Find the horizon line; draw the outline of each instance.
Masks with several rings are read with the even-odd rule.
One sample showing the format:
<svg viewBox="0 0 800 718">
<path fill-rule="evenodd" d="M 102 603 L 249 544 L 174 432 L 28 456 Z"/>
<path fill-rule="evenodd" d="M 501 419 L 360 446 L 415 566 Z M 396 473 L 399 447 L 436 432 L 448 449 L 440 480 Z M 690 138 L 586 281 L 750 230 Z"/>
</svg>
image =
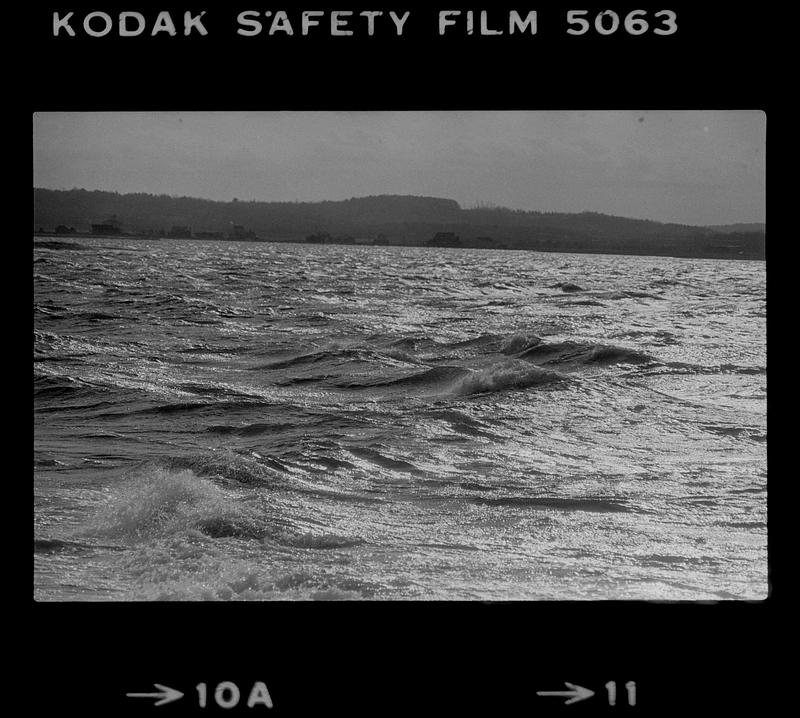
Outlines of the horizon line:
<svg viewBox="0 0 800 718">
<path fill-rule="evenodd" d="M 167 197 L 171 199 L 190 199 L 227 204 L 239 203 L 260 204 L 320 204 L 324 202 L 339 203 L 355 200 L 386 197 L 407 197 L 440 200 L 454 202 L 461 211 L 484 210 L 502 210 L 513 212 L 536 214 L 576 215 L 590 214 L 635 221 L 651 222 L 659 224 L 687 227 L 718 227 L 742 225 L 766 225 L 766 219 L 753 221 L 719 222 L 704 224 L 691 224 L 683 222 L 658 220 L 647 217 L 635 217 L 612 214 L 595 210 L 566 211 L 527 209 L 520 209 L 489 203 L 483 207 L 479 202 L 474 206 L 465 207 L 455 198 L 427 195 L 389 193 L 355 196 L 343 199 L 303 200 L 276 200 L 240 199 L 236 197 L 229 199 L 217 199 L 199 196 L 138 191 L 123 191 L 108 189 L 90 189 L 83 187 L 62 188 L 38 186 L 34 185 L 33 190 L 40 190 L 66 192 L 80 191 L 91 192 L 103 192 L 121 195 L 147 195 L 157 197 Z"/>
</svg>

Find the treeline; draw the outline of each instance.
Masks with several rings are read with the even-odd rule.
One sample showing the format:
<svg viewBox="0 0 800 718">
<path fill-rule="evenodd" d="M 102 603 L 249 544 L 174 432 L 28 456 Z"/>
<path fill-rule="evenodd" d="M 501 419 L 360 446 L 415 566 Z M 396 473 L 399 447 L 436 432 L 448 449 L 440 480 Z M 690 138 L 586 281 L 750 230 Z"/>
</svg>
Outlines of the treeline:
<svg viewBox="0 0 800 718">
<path fill-rule="evenodd" d="M 766 234 L 750 225 L 700 227 L 618 217 L 589 212 L 571 214 L 514 210 L 496 207 L 461 208 L 455 200 L 430 197 L 387 195 L 364 197 L 341 201 L 299 202 L 212 201 L 203 199 L 139 193 L 126 194 L 78 189 L 64 191 L 34 188 L 34 232 L 41 228 L 52 232 L 57 225 L 73 226 L 80 232 L 89 231 L 91 225 L 113 215 L 121 222 L 124 233 L 144 234 L 166 230 L 173 226 L 190 227 L 194 233 L 228 233 L 233 225 L 244 226 L 262 240 L 304 241 L 310 235 L 365 237 L 385 237 L 388 244 L 425 244 L 438 232 L 452 232 L 459 237 L 461 246 L 501 246 L 517 249 L 709 257 L 764 258 Z"/>
<path fill-rule="evenodd" d="M 125 194 L 77 189 L 65 191 L 34 188 L 34 227 L 54 227 L 59 224 L 76 226 L 78 230 L 89 231 L 90 225 L 115 214 L 127 232 L 146 232 L 155 228 L 175 226 L 189 226 L 196 231 L 227 231 L 231 225 L 246 226 L 262 236 L 302 236 L 310 232 L 321 231 L 352 232 L 366 225 L 389 224 L 400 222 L 439 222 L 457 219 L 461 210 L 455 200 L 408 196 L 376 196 L 339 201 L 307 202 L 269 202 L 239 201 L 223 202 L 187 197 L 177 197 L 139 193 Z"/>
</svg>

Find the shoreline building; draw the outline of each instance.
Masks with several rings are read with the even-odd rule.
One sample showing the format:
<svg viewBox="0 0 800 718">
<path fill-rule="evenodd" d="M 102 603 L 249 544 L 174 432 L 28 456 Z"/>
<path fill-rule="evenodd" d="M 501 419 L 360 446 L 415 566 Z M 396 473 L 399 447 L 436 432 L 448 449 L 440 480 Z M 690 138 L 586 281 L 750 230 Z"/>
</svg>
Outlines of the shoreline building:
<svg viewBox="0 0 800 718">
<path fill-rule="evenodd" d="M 102 235 L 106 236 L 111 235 L 118 235 L 122 234 L 122 227 L 120 222 L 114 214 L 111 217 L 101 222 L 91 224 L 91 233 L 94 235 Z"/>
</svg>

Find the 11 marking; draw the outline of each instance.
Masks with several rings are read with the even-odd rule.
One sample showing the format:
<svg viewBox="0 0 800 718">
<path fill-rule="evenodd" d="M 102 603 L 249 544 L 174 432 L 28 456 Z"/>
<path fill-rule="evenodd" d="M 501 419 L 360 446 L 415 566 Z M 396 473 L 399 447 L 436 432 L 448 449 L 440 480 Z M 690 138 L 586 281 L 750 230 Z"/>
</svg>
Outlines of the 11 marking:
<svg viewBox="0 0 800 718">
<path fill-rule="evenodd" d="M 625 684 L 627 695 L 628 706 L 636 706 L 636 683 L 633 681 L 628 681 Z M 616 706 L 616 697 L 617 693 L 615 681 L 610 681 L 605 684 L 608 694 L 609 705 Z"/>
</svg>

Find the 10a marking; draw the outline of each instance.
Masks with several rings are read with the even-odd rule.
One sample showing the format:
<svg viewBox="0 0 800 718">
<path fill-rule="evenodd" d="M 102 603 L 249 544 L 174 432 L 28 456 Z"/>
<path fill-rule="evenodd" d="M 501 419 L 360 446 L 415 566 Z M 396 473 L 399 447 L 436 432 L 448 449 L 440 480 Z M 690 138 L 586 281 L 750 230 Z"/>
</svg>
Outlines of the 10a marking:
<svg viewBox="0 0 800 718">
<path fill-rule="evenodd" d="M 629 706 L 636 706 L 636 683 L 633 681 L 629 681 L 625 683 L 627 695 L 627 701 Z M 616 706 L 616 698 L 617 694 L 616 683 L 615 681 L 610 681 L 605 684 L 608 694 L 609 705 Z"/>
<path fill-rule="evenodd" d="M 239 704 L 241 697 L 240 690 L 234 682 L 224 681 L 216 685 L 213 696 L 218 707 L 225 709 L 232 709 Z M 262 682 L 256 682 L 250 692 L 246 704 L 249 709 L 257 705 L 263 705 L 267 708 L 273 708 L 272 700 L 266 685 Z M 208 689 L 206 683 L 200 683 L 196 686 L 199 707 L 206 708 L 208 701 Z"/>
</svg>

